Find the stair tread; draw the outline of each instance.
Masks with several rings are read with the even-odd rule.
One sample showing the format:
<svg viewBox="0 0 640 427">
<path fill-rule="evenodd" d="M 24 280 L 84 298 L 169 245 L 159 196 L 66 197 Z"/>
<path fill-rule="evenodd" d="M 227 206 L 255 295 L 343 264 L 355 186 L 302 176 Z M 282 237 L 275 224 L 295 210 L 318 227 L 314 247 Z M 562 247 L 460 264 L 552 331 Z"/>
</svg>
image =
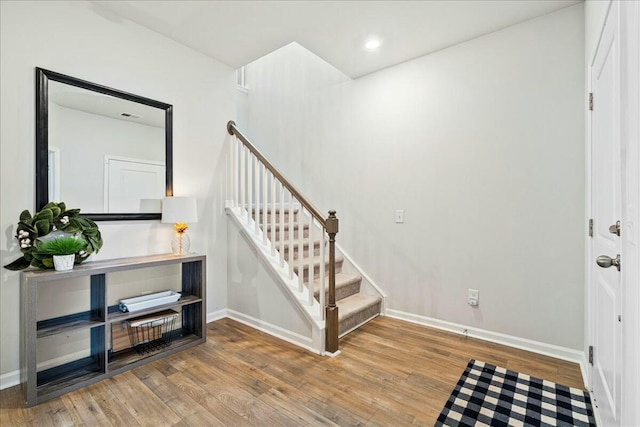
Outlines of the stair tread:
<svg viewBox="0 0 640 427">
<path fill-rule="evenodd" d="M 296 222 L 295 221 L 293 225 L 294 230 L 298 229 L 300 224 Z M 275 227 L 278 231 L 281 228 L 281 224 L 278 222 L 276 222 Z M 289 226 L 288 222 L 285 222 L 284 226 L 284 230 L 289 228 Z M 268 223 L 270 224 L 267 224 L 267 230 L 270 231 L 272 227 L 272 224 Z M 309 228 L 309 224 L 303 224 L 303 229 L 307 229 Z"/>
<path fill-rule="evenodd" d="M 278 248 L 282 246 L 288 247 L 291 241 L 292 240 L 286 240 L 282 241 L 276 241 L 274 245 Z M 294 238 L 292 243 L 294 247 L 298 247 L 300 243 L 300 241 L 298 238 Z M 303 238 L 302 243 L 303 246 L 308 246 L 310 242 L 310 238 Z M 314 239 L 313 241 L 314 245 L 319 247 L 320 245 L 320 240 L 318 239 L 319 240 Z"/>
<path fill-rule="evenodd" d="M 319 256 L 315 256 L 311 257 L 306 257 L 302 258 L 303 265 L 305 265 L 310 263 L 315 266 L 320 264 L 321 260 Z M 344 261 L 344 257 L 340 255 L 336 255 L 335 260 L 336 264 L 340 263 Z M 294 263 L 294 268 L 298 268 L 299 260 L 296 260 L 292 262 Z M 327 263 L 329 262 L 329 258 L 326 254 L 324 262 Z"/>
<path fill-rule="evenodd" d="M 341 300 L 336 303 L 339 309 L 339 320 L 347 318 L 376 304 L 380 303 L 381 299 L 379 296 L 357 293 Z"/>
<path fill-rule="evenodd" d="M 336 273 L 336 278 L 335 283 L 336 289 L 346 286 L 348 286 L 361 280 L 362 278 L 361 276 L 340 272 L 342 273 Z M 313 285 L 314 293 L 318 295 L 319 291 L 320 279 L 314 279 Z M 325 278 L 325 287 L 327 286 L 329 279 L 328 274 Z"/>
<path fill-rule="evenodd" d="M 271 208 L 267 208 L 267 212 L 271 212 L 274 211 L 278 214 L 281 210 L 280 206 L 275 208 L 276 209 Z M 251 212 L 253 213 L 257 210 L 258 212 L 262 212 L 265 210 L 262 208 L 251 208 Z M 294 207 L 294 208 L 290 210 L 295 213 L 297 213 L 298 212 L 300 208 L 298 207 Z M 284 210 L 284 213 L 288 213 L 290 209 L 289 208 L 288 206 L 285 206 Z"/>
</svg>

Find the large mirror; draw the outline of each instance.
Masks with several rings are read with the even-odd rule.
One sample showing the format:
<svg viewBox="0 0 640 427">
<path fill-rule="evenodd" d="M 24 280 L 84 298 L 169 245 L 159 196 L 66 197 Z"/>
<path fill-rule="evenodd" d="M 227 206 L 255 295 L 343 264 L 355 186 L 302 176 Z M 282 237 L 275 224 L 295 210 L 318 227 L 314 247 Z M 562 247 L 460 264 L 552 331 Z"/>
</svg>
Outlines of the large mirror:
<svg viewBox="0 0 640 427">
<path fill-rule="evenodd" d="M 161 219 L 161 199 L 172 194 L 172 106 L 168 104 L 36 67 L 36 209 L 39 210 L 50 201 L 63 201 L 70 207 L 82 209 L 82 215 L 95 220 L 138 220 Z"/>
</svg>

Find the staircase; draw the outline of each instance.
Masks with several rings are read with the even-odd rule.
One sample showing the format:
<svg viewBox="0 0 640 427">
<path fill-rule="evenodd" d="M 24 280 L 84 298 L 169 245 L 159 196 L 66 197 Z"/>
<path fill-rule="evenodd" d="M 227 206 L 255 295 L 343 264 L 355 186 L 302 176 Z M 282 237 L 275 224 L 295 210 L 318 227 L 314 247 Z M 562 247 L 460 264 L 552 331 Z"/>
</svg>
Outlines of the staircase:
<svg viewBox="0 0 640 427">
<path fill-rule="evenodd" d="M 285 261 L 297 264 L 299 257 L 303 257 L 302 263 L 303 267 L 302 277 L 304 286 L 309 289 L 309 270 L 313 271 L 312 280 L 312 289 L 315 301 L 320 302 L 320 289 L 324 289 L 326 302 L 329 298 L 328 293 L 328 276 L 324 280 L 324 286 L 321 286 L 319 274 L 321 261 L 320 254 L 321 239 L 309 240 L 309 224 L 300 225 L 298 221 L 299 209 L 294 210 L 292 233 L 290 233 L 287 208 L 285 211 L 284 229 L 280 225 L 280 210 L 275 208 L 276 225 L 274 227 L 267 225 L 267 239 L 273 240 L 278 251 L 282 251 Z M 339 337 L 343 336 L 370 320 L 380 315 L 382 300 L 380 296 L 367 294 L 361 292 L 362 277 L 357 274 L 349 274 L 342 271 L 344 256 L 336 255 L 335 263 L 336 267 L 335 292 L 336 303 L 338 307 Z M 264 224 L 263 210 L 258 210 L 258 220 L 260 224 Z M 293 269 L 296 275 L 300 273 L 296 264 Z M 268 217 L 273 215 L 271 209 L 267 209 Z M 325 270 L 328 271 L 328 260 L 325 259 Z M 255 222 L 256 209 L 252 213 L 252 218 Z M 302 229 L 302 243 L 300 243 L 300 229 Z M 292 247 L 293 252 L 289 253 Z"/>
<path fill-rule="evenodd" d="M 252 282 L 254 275 L 235 275 L 234 303 L 228 310 L 252 325 L 303 347 L 325 354 L 336 355 L 339 351 L 339 338 L 352 331 L 382 313 L 385 295 L 357 266 L 346 253 L 340 253 L 336 246 L 336 236 L 339 231 L 339 221 L 334 210 L 327 216 L 315 207 L 302 193 L 273 166 L 237 128 L 231 120 L 226 127 L 232 137 L 229 154 L 228 196 L 226 203 L 226 210 L 249 246 L 238 246 L 249 249 L 269 272 L 274 281 L 265 278 L 259 283 Z M 232 260 L 233 265 L 243 265 L 246 271 L 255 272 L 257 267 L 245 256 Z M 254 283 L 252 288 L 245 287 L 248 282 Z"/>
</svg>

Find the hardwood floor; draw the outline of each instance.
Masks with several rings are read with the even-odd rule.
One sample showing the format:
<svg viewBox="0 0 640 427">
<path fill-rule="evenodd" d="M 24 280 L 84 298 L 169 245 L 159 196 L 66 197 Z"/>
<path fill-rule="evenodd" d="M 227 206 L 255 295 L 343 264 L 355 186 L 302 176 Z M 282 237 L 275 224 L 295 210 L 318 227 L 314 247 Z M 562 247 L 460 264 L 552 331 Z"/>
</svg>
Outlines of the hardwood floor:
<svg viewBox="0 0 640 427">
<path fill-rule="evenodd" d="M 578 365 L 531 353 L 424 327 L 381 316 L 341 340 L 342 354 L 332 359 L 316 355 L 229 319 L 219 320 L 208 325 L 208 342 L 37 406 L 25 409 L 19 386 L 0 391 L 0 423 L 2 427 L 26 425 L 33 426 L 103 425 L 124 426 L 303 426 L 308 425 L 417 426 L 433 424 L 470 358 L 480 360 L 574 387 L 584 388 Z"/>
</svg>

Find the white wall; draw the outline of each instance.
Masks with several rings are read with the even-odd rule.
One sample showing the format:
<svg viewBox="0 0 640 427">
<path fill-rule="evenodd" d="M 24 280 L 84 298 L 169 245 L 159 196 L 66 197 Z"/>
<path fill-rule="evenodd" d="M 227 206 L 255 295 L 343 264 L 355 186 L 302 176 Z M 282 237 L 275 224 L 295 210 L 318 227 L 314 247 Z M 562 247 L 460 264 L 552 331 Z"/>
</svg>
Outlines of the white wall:
<svg viewBox="0 0 640 427">
<path fill-rule="evenodd" d="M 277 334 L 290 341 L 312 348 L 313 329 L 311 320 L 307 319 L 292 295 L 283 289 L 279 279 L 264 265 L 253 244 L 248 241 L 249 237 L 242 233 L 242 228 L 229 217 L 227 231 L 228 259 L 228 308 L 230 317 L 267 331 Z"/>
<path fill-rule="evenodd" d="M 208 293 L 207 310 L 213 312 L 226 307 L 226 221 L 223 208 L 224 170 L 224 152 L 227 139 L 225 123 L 235 115 L 234 73 L 229 67 L 155 33 L 105 12 L 89 2 L 76 1 L 4 2 L 0 3 L 0 41 L 1 129 L 0 133 L 1 175 L 0 208 L 0 256 L 3 266 L 17 258 L 19 253 L 13 237 L 19 213 L 24 209 L 34 209 L 34 132 L 35 66 L 41 67 L 172 104 L 174 108 L 174 194 L 197 196 L 199 222 L 190 227 L 193 251 L 207 254 Z M 105 243 L 96 260 L 169 252 L 172 226 L 155 221 L 135 222 L 99 222 Z M 19 364 L 19 274 L 2 268 L 0 278 L 0 376 L 3 385 L 12 380 Z"/>
<path fill-rule="evenodd" d="M 247 66 L 249 89 L 247 108 L 248 123 L 238 123 L 269 158 L 323 210 L 336 209 L 341 222 L 337 241 L 389 295 L 387 307 L 401 314 L 441 320 L 572 349 L 583 348 L 585 204 L 584 167 L 584 14 L 580 4 L 352 81 L 298 45 L 290 45 Z M 468 288 L 480 290 L 480 306 L 474 309 L 465 303 Z M 394 210 L 405 210 L 405 224 L 394 224 Z"/>
<path fill-rule="evenodd" d="M 596 50 L 607 13 L 611 0 L 586 0 L 584 5 L 585 21 L 585 58 L 589 65 L 592 60 Z"/>
</svg>

